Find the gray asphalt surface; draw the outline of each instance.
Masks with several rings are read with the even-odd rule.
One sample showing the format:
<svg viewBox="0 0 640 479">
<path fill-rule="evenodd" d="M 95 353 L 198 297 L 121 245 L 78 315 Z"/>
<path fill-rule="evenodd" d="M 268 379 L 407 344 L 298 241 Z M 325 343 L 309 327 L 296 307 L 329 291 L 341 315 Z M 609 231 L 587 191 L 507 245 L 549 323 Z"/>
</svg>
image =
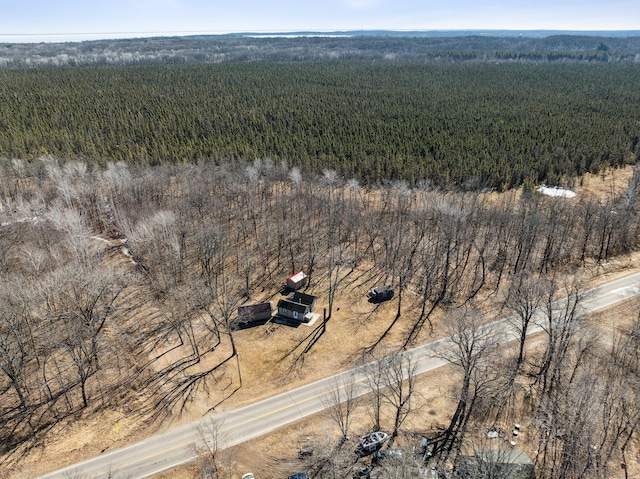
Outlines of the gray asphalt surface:
<svg viewBox="0 0 640 479">
<path fill-rule="evenodd" d="M 229 447 L 266 434 L 278 428 L 299 420 L 325 409 L 327 402 L 327 392 L 344 383 L 343 378 L 348 377 L 356 383 L 358 396 L 367 393 L 362 367 L 351 370 L 305 385 L 246 406 L 213 413 L 203 419 L 168 431 L 131 445 L 44 475 L 40 479 L 52 479 L 79 478 L 88 479 L 125 478 L 129 479 L 144 478 L 192 461 L 196 458 L 196 447 L 202 445 L 202 431 L 211 430 L 214 423 L 218 431 L 218 443 L 221 448 Z M 607 283 L 586 293 L 582 306 L 586 311 L 594 312 L 602 310 L 640 293 L 640 272 Z M 446 365 L 447 361 L 438 356 L 438 352 L 451 347 L 448 337 L 416 347 L 409 352 L 416 364 L 416 374 L 422 374 Z M 516 336 L 508 317 L 485 326 L 502 335 L 501 342 L 515 340 Z M 533 334 L 542 330 L 538 324 L 532 324 L 527 333 Z"/>
</svg>

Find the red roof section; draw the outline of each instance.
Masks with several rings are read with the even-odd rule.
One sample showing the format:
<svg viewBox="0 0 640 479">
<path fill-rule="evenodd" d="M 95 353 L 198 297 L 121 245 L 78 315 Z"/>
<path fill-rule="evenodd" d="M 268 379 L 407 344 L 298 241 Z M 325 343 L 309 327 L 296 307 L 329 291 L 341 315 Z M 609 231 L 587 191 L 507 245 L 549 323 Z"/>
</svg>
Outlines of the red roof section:
<svg viewBox="0 0 640 479">
<path fill-rule="evenodd" d="M 300 272 L 294 274 L 287 277 L 287 281 L 289 281 L 289 280 L 295 283 L 296 283 L 304 279 L 306 276 L 304 272 L 300 271 Z"/>
</svg>

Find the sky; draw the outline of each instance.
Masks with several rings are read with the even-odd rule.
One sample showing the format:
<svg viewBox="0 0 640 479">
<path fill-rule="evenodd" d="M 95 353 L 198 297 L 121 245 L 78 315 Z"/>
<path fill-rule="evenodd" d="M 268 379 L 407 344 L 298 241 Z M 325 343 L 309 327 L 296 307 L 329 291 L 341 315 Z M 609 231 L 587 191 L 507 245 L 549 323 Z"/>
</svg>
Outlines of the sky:
<svg viewBox="0 0 640 479">
<path fill-rule="evenodd" d="M 411 30 L 493 30 L 640 30 L 640 0 L 268 0 L 69 0 L 0 0 L 0 42 L 58 41 L 204 33 L 255 32 L 327 31 L 364 29 Z"/>
</svg>

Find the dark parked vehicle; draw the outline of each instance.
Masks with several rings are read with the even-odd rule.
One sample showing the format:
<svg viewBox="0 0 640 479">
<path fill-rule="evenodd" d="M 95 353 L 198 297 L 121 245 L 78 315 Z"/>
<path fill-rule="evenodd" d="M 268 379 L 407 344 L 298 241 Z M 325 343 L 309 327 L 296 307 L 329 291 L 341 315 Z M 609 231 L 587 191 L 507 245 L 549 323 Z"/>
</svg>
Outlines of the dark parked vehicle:
<svg viewBox="0 0 640 479">
<path fill-rule="evenodd" d="M 309 479 L 309 477 L 307 473 L 301 472 L 302 473 L 297 473 L 288 477 L 287 479 Z"/>
<path fill-rule="evenodd" d="M 370 466 L 366 468 L 362 468 L 356 471 L 352 477 L 352 479 L 370 479 L 370 474 L 372 470 Z"/>
<path fill-rule="evenodd" d="M 391 299 L 394 295 L 394 291 L 392 287 L 388 285 L 380 286 L 372 288 L 368 291 L 368 296 L 371 301 L 376 302 L 380 302 L 385 301 Z"/>
</svg>

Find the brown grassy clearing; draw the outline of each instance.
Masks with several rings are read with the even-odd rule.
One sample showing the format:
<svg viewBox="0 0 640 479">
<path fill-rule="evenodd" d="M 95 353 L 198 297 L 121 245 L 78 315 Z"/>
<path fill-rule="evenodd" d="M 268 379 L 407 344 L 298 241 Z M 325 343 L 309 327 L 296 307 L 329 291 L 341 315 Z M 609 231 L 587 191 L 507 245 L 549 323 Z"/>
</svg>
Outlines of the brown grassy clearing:
<svg viewBox="0 0 640 479">
<path fill-rule="evenodd" d="M 392 301 L 376 306 L 368 303 L 363 294 L 371 285 L 356 279 L 350 283 L 345 281 L 334 305 L 334 313 L 324 334 L 302 361 L 297 359 L 298 346 L 313 329 L 304 325 L 296 329 L 280 325 L 264 326 L 238 331 L 235 335 L 241 360 L 243 387 L 222 405 L 226 409 L 249 403 L 351 367 L 361 361 L 364 348 L 372 343 L 394 318 L 396 302 Z M 148 436 L 203 417 L 212 405 L 212 400 L 225 395 L 219 385 L 225 386 L 225 380 L 217 384 L 211 382 L 212 394 L 201 394 L 179 415 L 175 414 L 158 423 L 149 422 L 148 418 L 135 413 L 135 397 L 144 398 L 145 391 L 131 391 L 120 404 L 60 423 L 49 432 L 43 448 L 34 449 L 21 459 L 19 467 L 10 472 L 10 477 L 31 477 L 143 439 Z M 334 434 L 325 416 L 318 416 L 282 429 L 277 432 L 236 447 L 230 452 L 237 465 L 234 470 L 238 475 L 251 469 L 259 478 L 283 477 L 296 464 L 295 446 L 298 437 L 317 434 L 319 430 L 326 434 Z M 419 381 L 424 413 L 411 417 L 405 428 L 423 431 L 445 423 L 451 408 L 448 391 L 455 378 L 444 369 L 421 377 Z M 586 283 L 592 285 L 640 270 L 640 253 L 627 257 L 619 258 L 607 265 L 588 265 L 581 273 Z M 587 175 L 576 189 L 579 195 L 594 195 L 603 198 L 624 188 L 632 169 L 610 171 L 603 179 L 601 175 Z M 402 322 L 385 340 L 384 347 L 391 349 L 401 344 L 409 319 L 418 314 L 407 293 Z M 430 336 L 426 328 L 418 339 L 419 343 L 435 339 L 444 335 L 442 324 L 446 319 L 441 313 L 434 317 L 434 335 Z M 169 478 L 193 477 L 194 466 L 190 465 L 158 476 Z M 229 351 L 224 347 L 211 355 L 201 367 L 206 367 L 220 361 Z M 483 298 L 488 317 L 496 317 L 495 298 Z M 121 254 L 111 254 L 121 267 L 132 267 L 128 259 Z M 354 429 L 369 422 L 366 413 L 359 410 Z M 320 294 L 317 311 L 327 306 L 321 292 L 326 288 L 321 285 L 313 293 Z M 151 367 L 158 368 L 176 358 L 180 351 L 175 351 L 174 356 L 169 355 Z M 219 377 L 236 374 L 232 363 L 220 371 Z M 617 308 L 601 316 L 606 318 L 617 317 Z M 603 326 L 611 328 L 619 325 L 603 321 Z M 519 439 L 526 451 L 526 434 Z"/>
</svg>

